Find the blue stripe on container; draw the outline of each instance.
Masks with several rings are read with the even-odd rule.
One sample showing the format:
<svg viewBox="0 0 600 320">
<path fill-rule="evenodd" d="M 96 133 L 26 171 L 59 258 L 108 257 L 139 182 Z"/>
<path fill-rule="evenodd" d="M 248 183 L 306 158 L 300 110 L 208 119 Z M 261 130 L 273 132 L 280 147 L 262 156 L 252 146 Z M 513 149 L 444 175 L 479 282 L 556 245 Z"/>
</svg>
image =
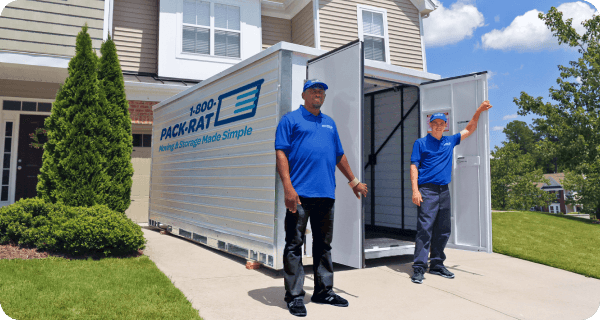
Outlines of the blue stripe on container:
<svg viewBox="0 0 600 320">
<path fill-rule="evenodd" d="M 257 97 L 253 97 L 253 98 L 240 102 L 236 103 L 236 107 L 244 105 L 257 100 Z"/>
<path fill-rule="evenodd" d="M 234 111 L 234 115 L 235 114 L 251 109 L 254 108 L 254 105 L 250 105 L 250 106 L 243 108 L 238 109 Z"/>
<path fill-rule="evenodd" d="M 237 99 L 238 100 L 245 98 L 245 97 L 253 95 L 257 93 L 258 91 L 258 89 L 256 89 L 254 90 L 249 92 L 245 94 L 238 96 Z"/>
</svg>

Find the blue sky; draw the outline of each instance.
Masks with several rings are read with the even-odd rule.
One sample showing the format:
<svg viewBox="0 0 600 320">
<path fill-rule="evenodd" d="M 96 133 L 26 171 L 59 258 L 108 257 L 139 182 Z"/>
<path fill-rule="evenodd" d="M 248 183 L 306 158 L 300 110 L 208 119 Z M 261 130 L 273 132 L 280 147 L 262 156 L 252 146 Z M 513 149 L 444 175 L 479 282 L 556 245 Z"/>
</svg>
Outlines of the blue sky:
<svg viewBox="0 0 600 320">
<path fill-rule="evenodd" d="M 542 96 L 546 102 L 551 102 L 548 89 L 553 86 L 557 88 L 556 80 L 559 76 L 558 65 L 565 65 L 581 56 L 575 50 L 560 46 L 541 20 L 537 19 L 537 11 L 547 13 L 552 6 L 557 7 L 565 16 L 574 18 L 573 26 L 583 31 L 578 21 L 590 18 L 597 8 L 591 3 L 582 1 L 528 0 L 507 0 L 503 1 L 481 0 L 434 0 L 439 7 L 424 20 L 426 51 L 428 71 L 446 77 L 456 76 L 479 71 L 489 71 L 492 76 L 489 83 L 489 98 L 493 107 L 490 111 L 490 137 L 492 150 L 506 140 L 502 130 L 510 121 L 520 120 L 530 124 L 534 116 L 517 116 L 518 109 L 513 100 L 523 91 L 534 97 Z"/>
</svg>

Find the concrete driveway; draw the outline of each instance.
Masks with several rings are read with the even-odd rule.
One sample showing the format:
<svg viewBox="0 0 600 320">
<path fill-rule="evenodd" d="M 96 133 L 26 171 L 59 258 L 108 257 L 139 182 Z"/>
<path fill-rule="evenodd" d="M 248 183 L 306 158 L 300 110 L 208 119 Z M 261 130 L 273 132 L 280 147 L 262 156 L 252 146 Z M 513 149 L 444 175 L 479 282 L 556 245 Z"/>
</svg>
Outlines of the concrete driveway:
<svg viewBox="0 0 600 320">
<path fill-rule="evenodd" d="M 307 293 L 305 300 L 309 319 L 542 319 L 579 320 L 591 318 L 600 307 L 600 280 L 590 278 L 558 269 L 498 254 L 489 254 L 447 249 L 447 259 L 445 265 L 456 274 L 456 279 L 447 279 L 426 273 L 424 284 L 418 285 L 410 281 L 412 256 L 407 256 L 367 260 L 367 269 L 352 269 L 336 265 L 334 291 L 348 299 L 350 306 L 343 308 L 314 304 L 309 301 L 313 286 L 312 267 L 306 267 L 305 289 Z M 205 320 L 266 319 L 298 319 L 289 313 L 283 300 L 284 292 L 283 279 L 280 273 L 263 267 L 258 270 L 245 270 L 245 260 L 171 235 L 162 235 L 157 231 L 142 229 L 148 242 L 145 252 L 161 271 L 169 277 L 176 287 L 180 289 Z"/>
</svg>

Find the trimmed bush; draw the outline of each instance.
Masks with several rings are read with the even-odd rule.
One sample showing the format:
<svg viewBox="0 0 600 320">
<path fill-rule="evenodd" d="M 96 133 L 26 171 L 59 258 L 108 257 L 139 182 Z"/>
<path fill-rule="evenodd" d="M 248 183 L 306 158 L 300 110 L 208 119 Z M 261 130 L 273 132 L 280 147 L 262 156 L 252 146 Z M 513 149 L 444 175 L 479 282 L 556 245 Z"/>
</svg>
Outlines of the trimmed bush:
<svg viewBox="0 0 600 320">
<path fill-rule="evenodd" d="M 98 70 L 98 58 L 92 48 L 92 41 L 86 24 L 76 38 L 76 55 L 69 61 L 68 76 L 58 92 L 50 115 L 45 121 L 48 139 L 44 146 L 43 163 L 38 176 L 37 193 L 39 197 L 47 202 L 58 203 L 76 207 L 107 204 L 112 177 L 108 173 L 109 162 L 107 151 L 115 141 L 111 140 L 112 124 L 107 115 L 108 102 L 97 76 Z"/>
<path fill-rule="evenodd" d="M 91 207 L 71 207 L 60 204 L 47 203 L 40 199 L 35 198 L 31 199 L 23 199 L 13 204 L 0 209 L 0 243 L 12 241 L 22 244 L 31 245 L 43 250 L 78 255 L 123 255 L 135 252 L 145 247 L 145 241 L 141 228 L 122 213 L 114 211 L 103 205 L 98 205 Z"/>
<path fill-rule="evenodd" d="M 104 152 L 107 158 L 107 173 L 111 178 L 111 182 L 107 186 L 105 204 L 112 209 L 123 213 L 129 207 L 131 202 L 130 198 L 132 185 L 133 167 L 131 162 L 132 144 L 132 123 L 129 112 L 129 104 L 125 92 L 123 75 L 115 44 L 109 33 L 107 41 L 103 42 L 100 50 L 102 55 L 99 61 L 98 79 L 101 87 L 104 91 L 107 101 L 106 111 L 112 130 L 106 132 L 109 143 L 108 148 Z"/>
</svg>

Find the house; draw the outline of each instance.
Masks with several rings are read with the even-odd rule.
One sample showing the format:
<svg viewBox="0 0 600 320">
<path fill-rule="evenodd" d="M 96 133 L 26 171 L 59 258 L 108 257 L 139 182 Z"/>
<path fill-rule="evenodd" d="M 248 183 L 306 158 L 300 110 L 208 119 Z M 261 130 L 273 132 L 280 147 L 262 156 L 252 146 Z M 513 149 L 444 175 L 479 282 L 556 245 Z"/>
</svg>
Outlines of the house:
<svg viewBox="0 0 600 320">
<path fill-rule="evenodd" d="M 549 179 L 549 184 L 541 183 L 537 184 L 537 187 L 549 193 L 556 195 L 556 198 L 547 206 L 535 208 L 544 212 L 555 213 L 566 213 L 579 212 L 581 209 L 581 205 L 574 205 L 566 204 L 566 198 L 577 196 L 575 192 L 566 190 L 563 188 L 562 183 L 565 177 L 564 173 L 554 173 L 552 174 L 544 174 L 544 178 Z"/>
<path fill-rule="evenodd" d="M 152 106 L 240 62 L 281 41 L 328 51 L 358 38 L 365 42 L 365 58 L 381 66 L 401 69 L 418 76 L 427 74 L 422 22 L 436 7 L 430 0 L 155 0 L 54 0 L 36 1 L 16 0 L 4 7 L 0 19 L 0 147 L 3 151 L 0 193 L 0 206 L 8 205 L 22 198 L 34 197 L 43 150 L 29 147 L 28 135 L 43 124 L 43 119 L 49 115 L 57 90 L 67 76 L 68 62 L 75 52 L 75 37 L 86 22 L 96 52 L 110 33 L 115 41 L 123 71 L 132 124 L 134 145 L 132 156 L 135 173 L 133 178 L 132 203 L 127 213 L 135 222 L 147 221 L 152 125 Z"/>
</svg>

